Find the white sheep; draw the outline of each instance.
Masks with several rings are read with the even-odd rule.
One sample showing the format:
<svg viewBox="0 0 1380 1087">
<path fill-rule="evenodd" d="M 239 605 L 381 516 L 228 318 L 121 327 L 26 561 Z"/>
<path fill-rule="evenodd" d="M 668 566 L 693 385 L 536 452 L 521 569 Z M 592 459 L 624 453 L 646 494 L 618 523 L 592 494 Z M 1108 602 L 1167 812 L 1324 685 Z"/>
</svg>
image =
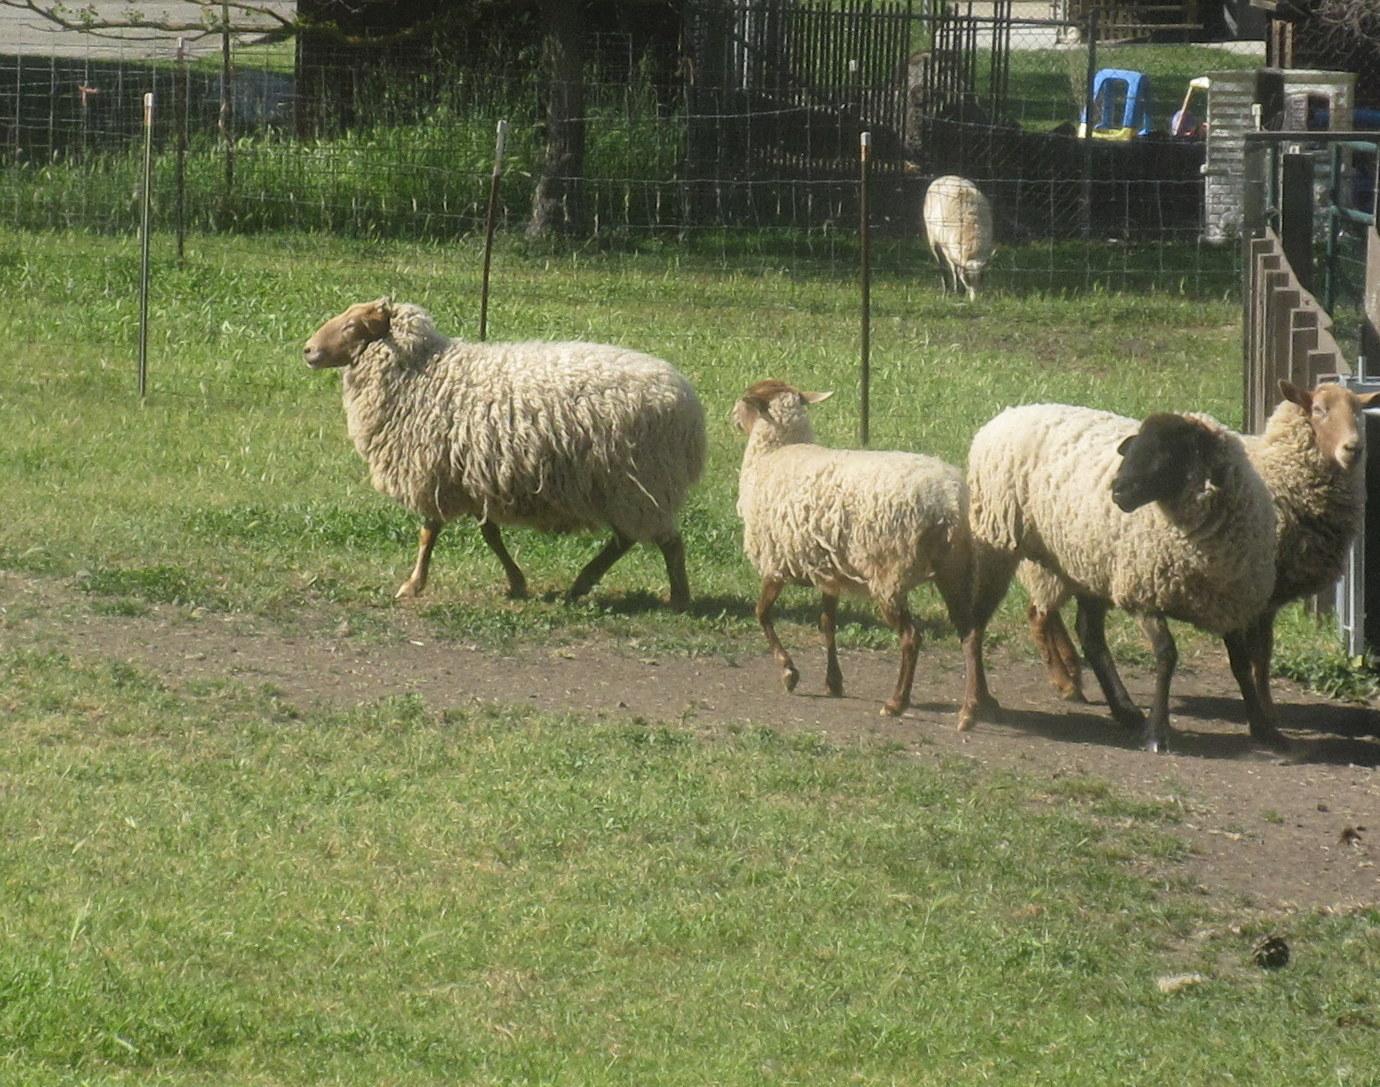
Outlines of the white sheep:
<svg viewBox="0 0 1380 1087">
<path fill-rule="evenodd" d="M 1323 590 L 1341 574 L 1350 543 L 1359 529 L 1364 510 L 1364 428 L 1361 411 L 1380 403 L 1380 393 L 1359 395 L 1331 382 L 1306 391 L 1281 380 L 1281 403 L 1274 409 L 1263 434 L 1242 436 L 1248 455 L 1273 495 L 1278 521 L 1276 580 L 1270 603 L 1249 632 L 1252 675 L 1268 728 L 1265 735 L 1278 745 L 1276 713 L 1269 687 L 1274 617 L 1285 604 Z M 1083 698 L 1078 663 L 1058 612 L 1070 592 L 1060 578 L 1030 563 L 1022 563 L 1018 575 L 1031 600 L 1029 612 L 1032 634 L 1045 659 L 1051 684 L 1069 699 Z"/>
<path fill-rule="evenodd" d="M 317 330 L 303 350 L 311 368 L 341 367 L 348 432 L 370 469 L 373 486 L 424 518 L 415 568 L 396 595 L 413 597 L 425 588 L 432 549 L 444 523 L 464 515 L 478 519 L 483 538 L 503 565 L 513 597 L 526 594 L 526 580 L 504 545 L 499 525 L 516 523 L 552 533 L 611 528 L 613 539 L 580 571 L 567 597 L 584 595 L 634 542 L 655 542 L 664 555 L 673 608 L 688 608 L 690 596 L 677 514 L 706 462 L 704 411 L 688 381 L 667 362 L 619 347 L 586 343 L 468 343 L 443 336 L 423 309 L 384 298 L 352 306 Z"/>
<path fill-rule="evenodd" d="M 954 291 L 958 291 L 961 282 L 970 300 L 975 299 L 977 286 L 994 252 L 993 218 L 989 201 L 971 180 L 955 175 L 944 175 L 934 180 L 927 189 L 923 202 L 922 215 L 929 246 L 941 268 L 946 291 L 951 277 Z"/>
<path fill-rule="evenodd" d="M 1184 620 L 1223 637 L 1248 710 L 1253 735 L 1268 740 L 1270 731 L 1250 677 L 1248 631 L 1268 605 L 1275 582 L 1276 518 L 1270 492 L 1250 464 L 1241 438 L 1209 416 L 1154 414 L 1141 423 L 1106 412 L 1064 405 L 1032 405 L 1007 410 L 976 432 L 970 451 L 968 478 L 975 564 L 974 621 L 979 641 L 1021 558 L 1036 561 L 1068 585 L 1078 601 L 1078 634 L 1115 718 L 1130 727 L 1145 722 L 1143 741 L 1148 750 L 1163 750 L 1169 737 L 1168 693 L 1178 655 L 1166 619 Z M 1148 722 L 1126 693 L 1105 644 L 1105 613 L 1111 604 L 1137 615 L 1155 650 L 1158 683 Z"/>
<path fill-rule="evenodd" d="M 830 393 L 802 392 L 780 381 L 762 381 L 750 387 L 734 406 L 733 419 L 748 437 L 741 468 L 738 510 L 744 524 L 744 549 L 763 581 L 755 612 L 779 666 L 786 691 L 795 688 L 800 674 L 775 632 L 770 611 L 786 583 L 814 586 L 824 595 L 820 624 L 826 647 L 826 692 L 840 697 L 844 686 L 835 644 L 836 611 L 841 592 L 869 596 L 900 639 L 901 661 L 895 689 L 882 712 L 898 716 L 908 706 L 918 652 L 918 634 L 907 604 L 911 588 L 932 579 L 964 644 L 966 654 L 974 653 L 968 604 L 970 557 L 965 488 L 960 470 L 931 457 L 906 453 L 830 449 L 816 443 L 806 407 L 826 400 Z M 976 714 L 986 690 L 980 672 L 969 670 L 962 713 Z"/>
</svg>

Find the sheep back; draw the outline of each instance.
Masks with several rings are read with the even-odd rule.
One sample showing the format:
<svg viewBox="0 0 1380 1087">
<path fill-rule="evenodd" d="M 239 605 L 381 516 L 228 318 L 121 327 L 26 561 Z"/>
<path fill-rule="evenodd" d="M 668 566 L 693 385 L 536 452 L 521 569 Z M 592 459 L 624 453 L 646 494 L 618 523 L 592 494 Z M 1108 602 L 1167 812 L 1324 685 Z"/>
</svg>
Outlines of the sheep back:
<svg viewBox="0 0 1380 1087">
<path fill-rule="evenodd" d="M 1093 409 L 1058 405 L 1035 405 L 1009 409 L 977 431 L 970 452 L 968 479 L 973 537 L 981 545 L 1036 561 L 1068 582 L 1075 591 L 1102 598 L 1132 613 L 1160 612 L 1220 634 L 1239 629 L 1265 609 L 1273 585 L 1276 541 L 1273 504 L 1264 483 L 1250 465 L 1239 437 L 1208 416 L 1188 416 L 1218 437 L 1202 483 L 1175 503 L 1154 502 L 1127 514 L 1112 503 L 1111 486 L 1121 460 L 1118 445 L 1138 430 L 1138 421 Z"/>
<path fill-rule="evenodd" d="M 929 244 L 962 270 L 979 271 L 991 260 L 994 242 L 992 211 L 988 200 L 972 181 L 955 175 L 946 175 L 935 179 L 927 189 L 923 204 L 922 213 Z"/>
<path fill-rule="evenodd" d="M 369 345 L 344 375 L 344 398 L 350 437 L 369 466 L 374 486 L 421 516 L 446 520 L 465 515 L 559 532 L 608 527 L 634 541 L 658 540 L 674 534 L 676 514 L 705 465 L 706 447 L 703 409 L 687 380 L 665 361 L 619 347 L 578 342 L 468 343 L 440 337 L 426 314 L 415 306 L 397 305 L 389 334 Z"/>
<path fill-rule="evenodd" d="M 933 457 L 899 452 L 837 450 L 797 442 L 745 457 L 738 508 L 744 523 L 744 551 L 762 577 L 815 586 L 830 593 L 847 592 L 871 595 L 878 599 L 896 599 L 939 572 L 963 562 L 967 555 L 966 488 L 959 470 Z"/>
</svg>

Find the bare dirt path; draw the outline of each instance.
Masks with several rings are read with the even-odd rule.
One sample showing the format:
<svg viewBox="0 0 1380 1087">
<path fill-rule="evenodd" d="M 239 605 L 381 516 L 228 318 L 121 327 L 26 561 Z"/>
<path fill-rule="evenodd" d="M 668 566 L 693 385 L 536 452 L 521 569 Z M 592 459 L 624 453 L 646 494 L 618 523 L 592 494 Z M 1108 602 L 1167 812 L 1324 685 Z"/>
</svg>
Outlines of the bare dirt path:
<svg viewBox="0 0 1380 1087">
<path fill-rule="evenodd" d="M 841 700 L 823 697 L 821 655 L 800 646 L 801 686 L 794 695 L 782 693 L 767 653 L 737 666 L 721 659 L 639 655 L 610 641 L 497 653 L 438 639 L 405 607 L 390 611 L 385 638 L 352 637 L 338 616 L 320 615 L 301 625 L 308 633 L 287 633 L 260 619 L 218 615 L 190 618 L 179 609 L 159 608 L 139 618 L 98 614 L 89 599 L 57 580 L 0 574 L 0 645 L 58 649 L 77 659 L 120 659 L 160 675 L 171 687 L 190 680 L 227 679 L 272 688 L 301 709 L 346 707 L 392 695 L 415 694 L 437 709 L 493 701 L 604 718 L 637 717 L 710 729 L 737 722 L 822 733 L 839 742 L 879 739 L 898 744 L 898 757 L 961 758 L 1041 776 L 1092 776 L 1141 798 L 1177 798 L 1185 808 L 1179 831 L 1193 849 L 1188 874 L 1208 893 L 1260 909 L 1347 908 L 1380 902 L 1380 709 L 1334 704 L 1281 682 L 1275 695 L 1296 751 L 1285 759 L 1260 751 L 1248 741 L 1237 694 L 1222 654 L 1203 654 L 1182 665 L 1174 686 L 1174 754 L 1149 756 L 1096 705 L 1071 705 L 1055 700 L 1035 665 L 998 650 L 991 661 L 993 687 L 1007 710 L 1007 721 L 959 735 L 953 726 L 962 665 L 955 645 L 928 645 L 922 655 L 915 691 L 919 703 L 898 720 L 878 717 L 878 706 L 894 679 L 894 655 L 854 650 L 842 659 L 849 692 Z M 1150 699 L 1150 676 L 1128 666 L 1126 685 L 1143 706 Z"/>
</svg>

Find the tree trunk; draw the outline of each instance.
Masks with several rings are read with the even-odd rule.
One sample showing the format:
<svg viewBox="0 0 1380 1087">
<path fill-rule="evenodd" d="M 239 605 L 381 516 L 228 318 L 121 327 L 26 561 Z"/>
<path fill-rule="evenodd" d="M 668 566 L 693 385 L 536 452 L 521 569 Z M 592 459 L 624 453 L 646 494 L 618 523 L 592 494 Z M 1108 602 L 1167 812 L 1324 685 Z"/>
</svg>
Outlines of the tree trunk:
<svg viewBox="0 0 1380 1087">
<path fill-rule="evenodd" d="M 582 195 L 585 144 L 584 83 L 585 46 L 582 23 L 581 0 L 543 0 L 540 6 L 545 29 L 542 52 L 542 66 L 546 97 L 545 155 L 534 196 L 528 235 L 579 234 L 586 226 Z"/>
</svg>

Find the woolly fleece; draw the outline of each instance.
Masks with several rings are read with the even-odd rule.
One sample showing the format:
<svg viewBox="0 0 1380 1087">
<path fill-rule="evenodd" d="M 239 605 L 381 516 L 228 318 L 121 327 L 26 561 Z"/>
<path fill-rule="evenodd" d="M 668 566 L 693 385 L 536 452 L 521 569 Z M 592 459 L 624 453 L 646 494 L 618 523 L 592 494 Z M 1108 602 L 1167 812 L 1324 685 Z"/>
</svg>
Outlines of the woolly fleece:
<svg viewBox="0 0 1380 1087">
<path fill-rule="evenodd" d="M 897 601 L 922 582 L 936 576 L 957 587 L 965 576 L 969 553 L 966 517 L 966 490 L 960 470 L 929 456 L 899 452 L 837 450 L 817 445 L 804 404 L 796 391 L 787 389 L 769 400 L 770 415 L 752 421 L 741 469 L 738 511 L 744 523 L 744 552 L 762 577 L 814 586 L 827 593 L 866 594 L 881 602 Z M 741 400 L 734 414 L 743 422 Z"/>
<path fill-rule="evenodd" d="M 370 469 L 372 485 L 417 514 L 445 521 L 466 515 L 560 533 L 608 526 L 633 542 L 659 541 L 676 535 L 676 515 L 707 459 L 703 408 L 686 379 L 665 361 L 618 347 L 577 342 L 469 343 L 443 337 L 427 313 L 413 304 L 394 303 L 388 335 L 369 344 L 344 372 L 343 388 L 349 435 Z"/>
<path fill-rule="evenodd" d="M 1219 634 L 1242 629 L 1266 608 L 1273 588 L 1276 551 L 1276 517 L 1268 489 L 1249 463 L 1240 437 L 1209 416 L 1186 415 L 1218 437 L 1213 458 L 1177 502 L 1155 502 L 1127 514 L 1113 504 L 1110 487 L 1121 461 L 1117 446 L 1140 429 L 1138 421 L 1089 408 L 1044 404 L 1008 409 L 977 431 L 970 450 L 968 478 L 973 536 L 978 545 L 1039 562 L 1078 590 L 1137 614 L 1159 612 Z"/>
<path fill-rule="evenodd" d="M 994 246 L 992 211 L 988 200 L 972 181 L 955 175 L 944 175 L 931 183 L 924 198 L 922 214 L 929 246 L 943 268 L 946 260 L 971 295 L 975 292 L 969 278 L 976 282 L 992 257 Z"/>
<path fill-rule="evenodd" d="M 1262 435 L 1243 437 L 1247 452 L 1274 497 L 1278 521 L 1279 549 L 1272 605 L 1277 606 L 1324 589 L 1341 576 L 1350 542 L 1358 531 L 1364 511 L 1365 483 L 1359 458 L 1352 469 L 1345 471 L 1319 450 L 1305 409 L 1286 399 L 1275 408 Z"/>
</svg>

